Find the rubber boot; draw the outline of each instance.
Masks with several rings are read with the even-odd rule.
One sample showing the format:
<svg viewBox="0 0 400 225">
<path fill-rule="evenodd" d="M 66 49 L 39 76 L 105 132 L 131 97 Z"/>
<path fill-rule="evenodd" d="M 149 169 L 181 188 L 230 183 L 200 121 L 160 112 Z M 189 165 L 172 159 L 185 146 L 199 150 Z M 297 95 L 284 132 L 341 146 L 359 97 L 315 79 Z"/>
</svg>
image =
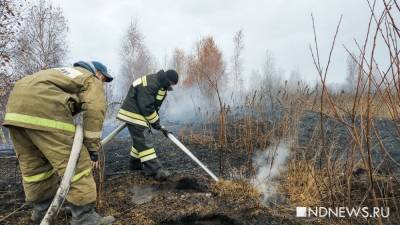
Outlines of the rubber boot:
<svg viewBox="0 0 400 225">
<path fill-rule="evenodd" d="M 72 214 L 71 225 L 105 225 L 112 224 L 115 220 L 116 219 L 112 216 L 108 216 L 104 217 L 101 216 L 95 211 L 94 204 L 89 204 L 82 206 L 78 206 L 71 204 L 71 212 Z"/>
<path fill-rule="evenodd" d="M 52 199 L 50 198 L 46 200 L 41 202 L 35 203 L 33 203 L 33 207 L 31 216 L 30 220 L 35 223 L 39 223 L 42 220 L 46 213 L 52 201 Z"/>
<path fill-rule="evenodd" d="M 158 170 L 157 171 L 155 175 L 154 174 L 154 179 L 158 181 L 164 181 L 168 179 L 171 174 L 168 170 L 161 168 Z"/>
<path fill-rule="evenodd" d="M 146 176 L 150 176 L 154 178 L 155 180 L 159 181 L 163 181 L 167 180 L 170 175 L 170 172 L 167 170 L 162 168 L 162 166 L 158 159 L 153 159 L 142 163 L 144 164 L 143 165 L 143 171 Z"/>
<path fill-rule="evenodd" d="M 142 170 L 142 164 L 140 160 L 141 159 L 135 159 L 137 158 L 130 157 L 129 168 L 132 171 L 138 170 Z"/>
</svg>

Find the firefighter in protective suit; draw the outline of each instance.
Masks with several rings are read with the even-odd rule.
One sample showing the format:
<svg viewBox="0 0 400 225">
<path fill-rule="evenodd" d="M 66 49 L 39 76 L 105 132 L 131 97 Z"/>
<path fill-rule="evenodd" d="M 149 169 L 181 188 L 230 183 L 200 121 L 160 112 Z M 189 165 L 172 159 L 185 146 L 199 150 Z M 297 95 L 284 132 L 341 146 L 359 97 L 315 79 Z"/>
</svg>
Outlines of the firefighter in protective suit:
<svg viewBox="0 0 400 225">
<path fill-rule="evenodd" d="M 148 136 L 150 132 L 150 126 L 154 129 L 162 131 L 165 136 L 168 132 L 160 123 L 160 119 L 158 113 L 160 107 L 167 95 L 167 90 L 172 90 L 171 86 L 177 84 L 179 78 L 177 72 L 174 70 L 169 70 L 167 71 L 161 70 L 157 73 L 143 76 L 135 80 L 130 87 L 127 95 L 118 113 L 117 118 L 127 123 L 128 128 L 133 142 L 130 153 L 130 170 L 143 170 L 145 175 L 154 177 L 157 180 L 161 181 L 167 179 L 169 172 L 163 168 L 157 157 L 156 152 Z"/>
<path fill-rule="evenodd" d="M 16 82 L 8 101 L 3 125 L 9 128 L 10 133 L 18 159 L 23 179 L 23 184 L 27 203 L 32 201 L 33 205 L 31 220 L 36 223 L 43 218 L 58 188 L 59 179 L 65 171 L 73 142 L 75 128 L 72 116 L 83 111 L 84 142 L 66 200 L 71 204 L 72 219 L 71 224 L 81 225 L 110 224 L 115 220 L 112 216 L 102 217 L 94 211 L 94 204 L 96 200 L 96 185 L 92 173 L 93 166 L 98 167 L 98 161 L 97 151 L 100 147 L 101 132 L 106 110 L 106 101 L 102 82 L 110 82 L 113 78 L 109 75 L 105 66 L 97 61 L 87 62 L 79 61 L 71 67 L 56 68 L 43 70 L 23 78 Z"/>
</svg>

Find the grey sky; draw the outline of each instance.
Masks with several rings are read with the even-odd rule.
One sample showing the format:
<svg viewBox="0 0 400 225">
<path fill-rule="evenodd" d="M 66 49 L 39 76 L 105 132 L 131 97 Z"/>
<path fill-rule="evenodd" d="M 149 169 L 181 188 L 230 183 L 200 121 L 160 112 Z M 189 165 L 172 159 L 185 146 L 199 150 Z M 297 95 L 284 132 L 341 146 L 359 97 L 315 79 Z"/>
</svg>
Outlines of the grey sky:
<svg viewBox="0 0 400 225">
<path fill-rule="evenodd" d="M 344 80 L 346 68 L 345 60 L 347 56 L 342 46 L 343 43 L 355 51 L 354 38 L 362 41 L 366 31 L 369 15 L 368 4 L 363 0 L 304 0 L 266 1 L 204 0 L 200 1 L 176 0 L 121 0 L 117 1 L 83 0 L 53 0 L 53 2 L 62 7 L 70 26 L 69 41 L 70 47 L 69 62 L 80 60 L 96 59 L 105 63 L 115 74 L 119 69 L 119 50 L 124 32 L 130 21 L 135 18 L 138 20 L 140 29 L 145 37 L 145 43 L 162 67 L 165 54 L 171 55 L 173 49 L 178 47 L 183 49 L 187 52 L 192 51 L 196 41 L 207 35 L 212 35 L 223 52 L 225 58 L 229 63 L 232 53 L 233 45 L 232 41 L 234 33 L 243 28 L 245 45 L 244 53 L 244 72 L 248 75 L 253 70 L 261 67 L 267 48 L 274 54 L 277 66 L 283 68 L 287 76 L 293 69 L 298 69 L 306 80 L 315 80 L 317 76 L 308 47 L 309 43 L 313 41 L 311 18 L 311 11 L 315 15 L 321 54 L 325 63 L 329 48 L 339 17 L 343 13 L 343 20 L 329 77 L 330 81 L 339 82 Z"/>
</svg>

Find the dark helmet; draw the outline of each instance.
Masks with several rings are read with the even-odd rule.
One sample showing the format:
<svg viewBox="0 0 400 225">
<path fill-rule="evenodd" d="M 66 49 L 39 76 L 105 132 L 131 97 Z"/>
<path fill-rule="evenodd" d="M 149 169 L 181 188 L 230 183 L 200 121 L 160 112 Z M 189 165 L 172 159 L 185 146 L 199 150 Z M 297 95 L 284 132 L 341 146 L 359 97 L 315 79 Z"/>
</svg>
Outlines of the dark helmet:
<svg viewBox="0 0 400 225">
<path fill-rule="evenodd" d="M 171 69 L 166 71 L 166 76 L 168 80 L 172 82 L 172 83 L 176 85 L 177 84 L 179 80 L 179 76 L 178 73 L 174 70 Z"/>
</svg>

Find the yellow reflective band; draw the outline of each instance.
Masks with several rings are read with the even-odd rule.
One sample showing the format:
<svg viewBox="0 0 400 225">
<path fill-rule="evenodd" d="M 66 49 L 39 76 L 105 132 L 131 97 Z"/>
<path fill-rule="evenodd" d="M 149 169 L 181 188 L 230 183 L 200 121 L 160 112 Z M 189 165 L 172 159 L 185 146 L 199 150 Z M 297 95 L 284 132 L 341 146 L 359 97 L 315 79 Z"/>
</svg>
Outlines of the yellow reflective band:
<svg viewBox="0 0 400 225">
<path fill-rule="evenodd" d="M 151 115 L 147 116 L 146 117 L 147 120 L 150 120 L 158 116 L 156 111 L 154 111 Z"/>
<path fill-rule="evenodd" d="M 149 120 L 150 123 L 154 123 L 158 121 L 159 118 L 157 114 L 156 117 L 153 119 Z"/>
<path fill-rule="evenodd" d="M 135 158 L 140 158 L 139 155 L 138 151 L 133 147 L 132 146 L 130 153 L 131 156 Z"/>
<path fill-rule="evenodd" d="M 140 152 L 139 151 L 139 156 L 142 157 L 144 157 L 151 154 L 155 154 L 155 149 L 153 148 L 149 149 L 148 149 L 144 151 Z"/>
<path fill-rule="evenodd" d="M 146 117 L 147 120 L 151 123 L 155 123 L 159 118 L 159 117 L 156 111 L 154 112 L 149 116 Z"/>
<path fill-rule="evenodd" d="M 138 155 L 140 154 L 138 152 L 132 145 L 131 150 L 132 152 Z"/>
<path fill-rule="evenodd" d="M 142 79 L 140 78 L 136 79 L 132 84 L 133 87 L 135 87 L 141 84 L 142 83 Z"/>
<path fill-rule="evenodd" d="M 146 87 L 147 85 L 147 80 L 146 76 L 143 76 L 142 79 L 143 86 Z"/>
<path fill-rule="evenodd" d="M 166 91 L 164 90 L 158 90 L 158 95 L 160 95 L 164 96 L 166 93 Z"/>
<path fill-rule="evenodd" d="M 120 113 L 126 116 L 130 117 L 134 119 L 142 120 L 142 121 L 146 122 L 146 120 L 142 115 L 135 113 L 130 112 L 123 109 L 120 109 L 119 112 Z"/>
<path fill-rule="evenodd" d="M 157 158 L 156 154 L 153 154 L 143 157 L 140 158 L 141 162 L 143 162 L 151 160 Z"/>
<path fill-rule="evenodd" d="M 54 170 L 50 170 L 48 171 L 31 176 L 23 176 L 23 180 L 27 183 L 31 183 L 38 182 L 45 180 L 49 178 L 54 174 Z"/>
<path fill-rule="evenodd" d="M 103 132 L 100 131 L 96 132 L 84 130 L 84 137 L 87 138 L 94 138 L 92 139 L 96 138 L 100 138 L 101 137 L 101 133 Z"/>
<path fill-rule="evenodd" d="M 82 171 L 81 172 L 76 174 L 72 177 L 71 182 L 73 183 L 79 180 L 85 176 L 89 176 L 91 172 L 92 168 L 87 168 L 89 169 L 86 169 Z"/>
<path fill-rule="evenodd" d="M 126 122 L 136 124 L 147 127 L 149 127 L 147 122 L 144 122 L 144 121 L 131 118 L 119 113 L 117 114 L 117 118 Z"/>
<path fill-rule="evenodd" d="M 73 132 L 75 131 L 75 126 L 72 124 L 62 122 L 43 118 L 26 115 L 22 114 L 14 113 L 6 113 L 4 120 L 7 121 L 11 121 L 20 122 L 28 124 L 40 126 L 57 129 Z"/>
<path fill-rule="evenodd" d="M 157 94 L 156 99 L 161 101 L 162 100 L 164 99 L 164 96 L 158 95 Z"/>
<path fill-rule="evenodd" d="M 139 159 L 140 158 L 137 154 L 136 156 L 133 152 L 130 152 L 130 155 L 131 157 Z"/>
</svg>

